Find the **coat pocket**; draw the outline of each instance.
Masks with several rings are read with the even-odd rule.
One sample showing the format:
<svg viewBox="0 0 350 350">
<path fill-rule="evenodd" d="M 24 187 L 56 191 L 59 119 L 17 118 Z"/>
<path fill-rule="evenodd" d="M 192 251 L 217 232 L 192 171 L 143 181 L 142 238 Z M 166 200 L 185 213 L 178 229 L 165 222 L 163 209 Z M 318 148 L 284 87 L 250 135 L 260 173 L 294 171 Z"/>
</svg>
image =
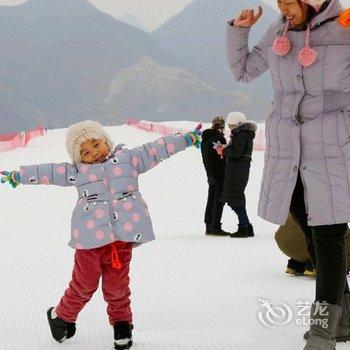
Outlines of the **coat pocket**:
<svg viewBox="0 0 350 350">
<path fill-rule="evenodd" d="M 350 105 L 342 111 L 340 113 L 338 116 L 338 134 L 340 146 L 344 146 L 350 142 Z"/>
<path fill-rule="evenodd" d="M 114 209 L 113 215 L 115 220 L 116 230 L 121 240 L 128 242 L 134 242 L 141 243 L 150 241 L 154 239 L 153 229 L 148 210 L 148 207 L 138 192 L 133 192 L 123 197 L 118 200 Z"/>
<path fill-rule="evenodd" d="M 111 225 L 110 208 L 109 202 L 107 201 L 80 199 L 74 210 L 71 223 L 72 233 L 72 237 L 71 246 L 77 243 L 81 244 L 86 249 L 90 249 L 107 244 L 111 243 L 111 237 L 112 229 Z"/>
</svg>

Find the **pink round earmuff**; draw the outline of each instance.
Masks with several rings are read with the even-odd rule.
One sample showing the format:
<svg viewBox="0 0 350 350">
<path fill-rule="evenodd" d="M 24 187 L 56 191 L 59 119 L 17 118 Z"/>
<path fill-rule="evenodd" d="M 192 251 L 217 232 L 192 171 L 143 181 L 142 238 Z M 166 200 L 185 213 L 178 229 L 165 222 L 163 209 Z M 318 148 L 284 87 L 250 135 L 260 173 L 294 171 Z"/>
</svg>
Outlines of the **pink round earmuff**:
<svg viewBox="0 0 350 350">
<path fill-rule="evenodd" d="M 309 38 L 310 40 L 310 33 L 311 29 L 309 24 L 306 31 L 306 46 L 299 52 L 298 59 L 301 65 L 305 67 L 307 67 L 313 64 L 316 60 L 318 55 L 317 51 L 311 48 L 310 45 Z"/>
<path fill-rule="evenodd" d="M 274 53 L 280 56 L 284 56 L 289 53 L 291 49 L 291 45 L 290 41 L 286 36 L 287 31 L 289 27 L 289 22 L 288 20 L 283 34 L 281 37 L 277 37 L 274 41 L 272 49 L 273 49 Z"/>
<path fill-rule="evenodd" d="M 301 65 L 305 67 L 311 66 L 316 60 L 318 55 L 317 51 L 310 47 L 310 41 L 311 25 L 309 24 L 306 31 L 306 43 L 304 48 L 300 50 L 298 56 L 298 60 Z M 275 39 L 272 48 L 275 54 L 279 56 L 284 56 L 288 54 L 291 50 L 291 43 L 286 34 L 289 27 L 289 20 L 287 23 L 283 35 Z"/>
</svg>

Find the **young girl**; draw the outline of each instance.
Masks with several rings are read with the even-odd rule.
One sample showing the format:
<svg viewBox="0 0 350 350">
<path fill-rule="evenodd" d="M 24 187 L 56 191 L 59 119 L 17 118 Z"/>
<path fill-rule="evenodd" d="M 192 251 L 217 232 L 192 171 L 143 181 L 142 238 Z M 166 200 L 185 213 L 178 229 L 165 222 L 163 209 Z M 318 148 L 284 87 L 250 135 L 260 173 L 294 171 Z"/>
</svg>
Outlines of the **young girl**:
<svg viewBox="0 0 350 350">
<path fill-rule="evenodd" d="M 70 247 L 76 250 L 72 279 L 67 290 L 57 306 L 48 310 L 47 315 L 53 338 L 59 342 L 74 336 L 76 330 L 75 323 L 79 313 L 91 298 L 98 287 L 100 277 L 102 279 L 103 296 L 108 305 L 107 311 L 110 323 L 114 328 L 114 349 L 129 349 L 132 344 L 132 312 L 130 306 L 129 271 L 133 245 L 149 242 L 155 239 L 147 206 L 139 193 L 138 176 L 153 168 L 162 161 L 194 144 L 198 147 L 200 143 L 199 127 L 193 132 L 182 135 L 167 136 L 130 150 L 120 145 L 114 147 L 109 136 L 98 122 L 86 121 L 71 126 L 68 130 L 66 138 L 66 146 L 73 164 L 68 163 L 21 166 L 19 171 L 3 172 L 2 183 L 8 182 L 15 188 L 18 184 L 76 186 L 79 198 L 72 215 Z"/>
<path fill-rule="evenodd" d="M 267 144 L 259 208 L 259 216 L 276 224 L 282 225 L 286 222 L 289 210 L 303 232 L 308 245 L 309 252 L 317 272 L 316 281 L 316 297 L 311 309 L 310 331 L 306 336 L 308 340 L 305 349 L 334 350 L 336 345 L 335 340 L 342 341 L 350 340 L 350 292 L 346 277 L 346 258 L 344 238 L 350 218 L 350 111 L 348 106 L 350 102 L 350 31 L 341 27 L 338 22 L 341 6 L 339 0 L 276 0 L 282 17 L 272 24 L 260 42 L 250 52 L 248 45 L 250 28 L 258 21 L 262 14 L 262 7 L 256 15 L 252 9 L 245 10 L 229 23 L 227 30 L 227 52 L 229 64 L 237 81 L 249 82 L 270 69 L 274 91 L 273 110 L 266 122 Z"/>
</svg>

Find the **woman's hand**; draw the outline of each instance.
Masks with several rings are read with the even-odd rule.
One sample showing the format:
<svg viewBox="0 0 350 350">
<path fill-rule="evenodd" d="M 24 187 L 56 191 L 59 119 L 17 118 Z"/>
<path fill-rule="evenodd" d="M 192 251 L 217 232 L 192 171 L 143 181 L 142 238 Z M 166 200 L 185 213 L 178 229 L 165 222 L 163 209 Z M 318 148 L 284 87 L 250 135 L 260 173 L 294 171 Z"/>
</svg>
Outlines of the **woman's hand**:
<svg viewBox="0 0 350 350">
<path fill-rule="evenodd" d="M 251 27 L 256 24 L 257 21 L 259 20 L 263 13 L 263 9 L 260 5 L 257 14 L 254 13 L 256 12 L 252 9 L 247 9 L 242 11 L 238 17 L 234 19 L 233 24 L 234 26 L 247 28 Z"/>
</svg>

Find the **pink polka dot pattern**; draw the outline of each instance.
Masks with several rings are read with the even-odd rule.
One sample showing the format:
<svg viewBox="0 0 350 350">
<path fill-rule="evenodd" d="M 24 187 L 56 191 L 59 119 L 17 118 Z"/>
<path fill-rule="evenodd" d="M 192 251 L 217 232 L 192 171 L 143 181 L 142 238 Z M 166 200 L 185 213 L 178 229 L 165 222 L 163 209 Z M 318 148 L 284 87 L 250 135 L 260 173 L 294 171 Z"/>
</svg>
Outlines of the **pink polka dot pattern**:
<svg viewBox="0 0 350 350">
<path fill-rule="evenodd" d="M 93 174 L 89 175 L 89 181 L 94 182 L 95 182 L 99 179 L 98 178 L 96 174 Z"/>
<path fill-rule="evenodd" d="M 165 143 L 164 139 L 162 138 L 161 138 L 157 140 L 157 144 L 160 145 L 164 145 Z"/>
<path fill-rule="evenodd" d="M 136 170 L 133 170 L 133 177 L 137 178 L 138 176 L 138 174 Z"/>
<path fill-rule="evenodd" d="M 117 191 L 113 188 L 111 188 L 110 191 L 111 194 L 113 194 Z"/>
<path fill-rule="evenodd" d="M 123 203 L 123 206 L 124 210 L 129 211 L 131 211 L 133 207 L 132 203 L 128 202 L 124 202 L 126 203 Z"/>
<path fill-rule="evenodd" d="M 88 171 L 89 167 L 86 165 L 82 165 L 81 167 L 81 171 L 82 173 L 86 173 Z"/>
<path fill-rule="evenodd" d="M 130 232 L 133 230 L 133 225 L 130 223 L 128 222 L 124 224 L 124 229 L 125 231 Z"/>
<path fill-rule="evenodd" d="M 86 227 L 89 229 L 93 229 L 95 226 L 95 222 L 92 220 L 88 220 L 86 224 Z"/>
<path fill-rule="evenodd" d="M 173 144 L 168 144 L 167 147 L 167 151 L 170 153 L 174 153 L 175 149 L 175 145 Z"/>
<path fill-rule="evenodd" d="M 66 172 L 66 167 L 64 166 L 58 166 L 56 170 L 58 174 L 65 174 Z"/>
<path fill-rule="evenodd" d="M 114 167 L 113 172 L 116 176 L 121 176 L 122 174 L 122 169 L 119 167 Z"/>
<path fill-rule="evenodd" d="M 130 184 L 127 188 L 128 193 L 129 192 L 133 192 L 134 191 L 134 187 L 131 185 Z"/>
<path fill-rule="evenodd" d="M 75 246 L 75 249 L 84 249 L 83 245 L 81 243 L 77 243 Z"/>
<path fill-rule="evenodd" d="M 157 152 L 156 148 L 152 147 L 151 146 L 150 151 L 151 155 L 155 156 L 157 153 Z"/>
<path fill-rule="evenodd" d="M 78 229 L 74 229 L 72 233 L 75 238 L 78 238 L 80 235 L 80 231 Z"/>
<path fill-rule="evenodd" d="M 135 222 L 139 222 L 140 220 L 140 215 L 136 213 L 135 212 L 132 216 L 132 220 Z"/>
<path fill-rule="evenodd" d="M 105 213 L 104 210 L 99 208 L 99 209 L 96 210 L 95 213 L 96 218 L 100 218 L 99 219 L 104 217 Z"/>
<path fill-rule="evenodd" d="M 95 235 L 97 240 L 103 240 L 105 236 L 105 233 L 102 231 L 100 230 L 96 232 Z"/>
<path fill-rule="evenodd" d="M 44 176 L 41 177 L 40 180 L 42 184 L 49 185 L 50 183 L 49 179 L 48 177 L 44 175 Z"/>
<path fill-rule="evenodd" d="M 132 164 L 135 168 L 136 167 L 139 165 L 140 159 L 137 157 L 133 157 L 132 160 Z"/>
<path fill-rule="evenodd" d="M 117 200 L 113 200 L 113 204 L 112 204 L 114 208 L 116 208 L 118 203 L 117 204 Z"/>
</svg>

